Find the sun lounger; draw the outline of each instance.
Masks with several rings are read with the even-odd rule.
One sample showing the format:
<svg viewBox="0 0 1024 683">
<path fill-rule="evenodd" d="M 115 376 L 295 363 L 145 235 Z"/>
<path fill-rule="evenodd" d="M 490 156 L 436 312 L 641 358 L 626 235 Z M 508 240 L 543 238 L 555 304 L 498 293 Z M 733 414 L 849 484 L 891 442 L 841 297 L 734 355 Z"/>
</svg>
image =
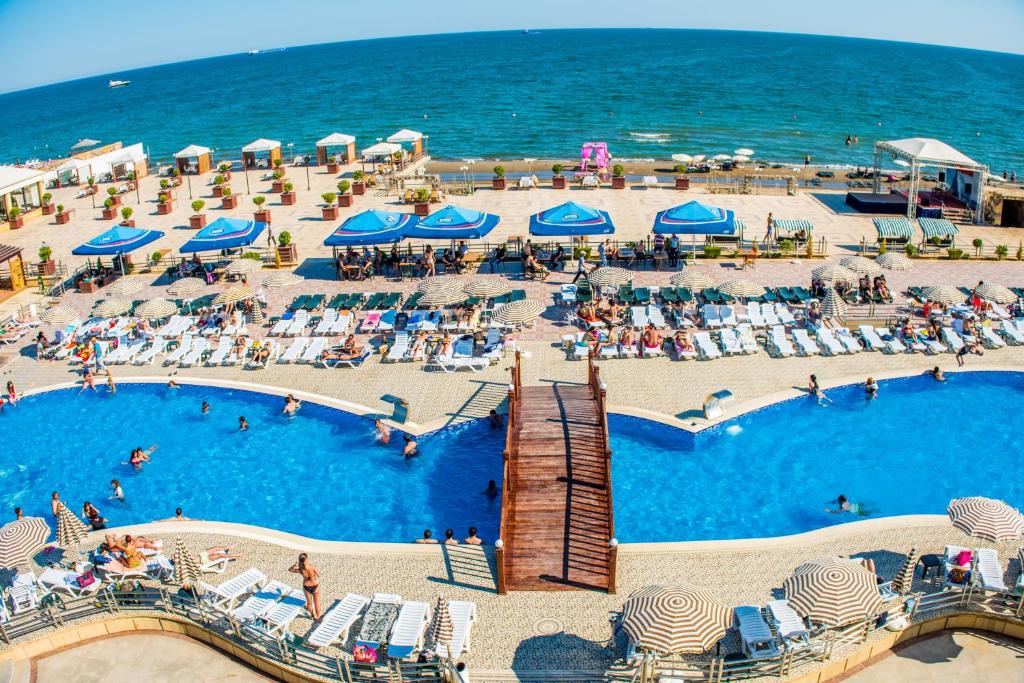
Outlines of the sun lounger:
<svg viewBox="0 0 1024 683">
<path fill-rule="evenodd" d="M 788 603 L 785 599 L 768 601 L 767 607 L 771 620 L 776 627 L 776 631 L 787 649 L 800 649 L 811 646 L 810 631 L 804 621 Z"/>
<path fill-rule="evenodd" d="M 771 328 L 769 335 L 769 340 L 768 349 L 775 355 L 779 357 L 786 357 L 795 355 L 795 351 L 792 345 L 786 336 L 785 329 L 782 325 L 778 325 Z"/>
<path fill-rule="evenodd" d="M 308 345 L 302 353 L 300 357 L 296 359 L 296 362 L 303 363 L 315 363 L 326 348 L 327 344 L 327 339 L 322 337 L 318 337 L 310 340 Z"/>
<path fill-rule="evenodd" d="M 136 357 L 150 342 L 146 339 L 140 339 L 127 344 L 122 344 L 118 349 L 119 352 L 116 358 L 107 357 L 107 363 L 126 364 L 132 362 Z"/>
<path fill-rule="evenodd" d="M 795 317 L 786 304 L 778 303 L 775 306 L 775 312 L 780 321 L 783 325 L 793 325 L 797 322 Z"/>
<path fill-rule="evenodd" d="M 817 341 L 820 343 L 825 354 L 832 356 L 842 354 L 846 352 L 846 348 L 834 335 L 831 329 L 824 327 L 820 327 L 817 333 Z"/>
<path fill-rule="evenodd" d="M 337 316 L 330 328 L 329 335 L 343 335 L 348 333 L 353 321 L 353 316 L 351 312 L 347 312 Z"/>
<path fill-rule="evenodd" d="M 377 330 L 382 313 L 379 311 L 368 311 L 360 324 L 360 333 L 367 333 L 376 332 Z"/>
<path fill-rule="evenodd" d="M 1012 321 L 1005 321 L 1000 325 L 998 329 L 1010 344 L 1017 345 L 1024 344 L 1024 335 L 1020 332 Z"/>
<path fill-rule="evenodd" d="M 228 614 L 238 622 L 249 623 L 264 616 L 280 599 L 294 591 L 291 587 L 276 580 L 272 580 L 251 595 L 239 606 L 228 610 Z"/>
<path fill-rule="evenodd" d="M 1002 339 L 998 337 L 990 326 L 982 325 L 980 328 L 981 341 L 986 348 L 1001 348 L 1007 345 Z"/>
<path fill-rule="evenodd" d="M 291 363 L 297 361 L 303 354 L 309 342 L 309 338 L 305 337 L 297 337 L 291 344 L 277 359 L 277 363 Z"/>
<path fill-rule="evenodd" d="M 352 593 L 348 593 L 344 598 L 333 605 L 322 617 L 319 623 L 306 639 L 307 644 L 314 647 L 327 647 L 337 642 L 342 643 L 348 640 L 350 629 L 364 609 L 370 603 L 370 599 L 364 596 Z"/>
<path fill-rule="evenodd" d="M 132 362 L 135 365 L 147 365 L 153 363 L 156 357 L 164 352 L 168 346 L 168 342 L 163 338 L 158 336 L 154 338 L 150 345 L 136 356 Z"/>
<path fill-rule="evenodd" d="M 734 328 L 722 328 L 720 335 L 722 349 L 726 355 L 736 355 L 742 353 L 742 347 L 740 343 L 738 335 Z"/>
<path fill-rule="evenodd" d="M 760 306 L 760 311 L 761 317 L 764 322 L 764 326 L 768 328 L 781 324 L 781 320 L 776 311 L 775 305 L 768 303 L 762 303 Z"/>
<path fill-rule="evenodd" d="M 976 569 L 978 576 L 976 580 L 977 585 L 988 591 L 1006 592 L 1010 591 L 1003 579 L 1003 570 L 996 550 L 989 548 L 980 548 L 975 551 L 977 558 Z"/>
<path fill-rule="evenodd" d="M 327 335 L 331 334 L 331 327 L 337 322 L 338 316 L 338 311 L 333 308 L 327 308 L 324 312 L 322 318 L 313 331 L 312 334 L 317 335 Z"/>
<path fill-rule="evenodd" d="M 743 652 L 751 659 L 773 658 L 780 654 L 778 644 L 762 614 L 760 609 L 754 606 L 737 606 L 734 610 L 734 623 L 738 628 Z"/>
<path fill-rule="evenodd" d="M 264 369 L 271 363 L 275 361 L 280 353 L 280 344 L 266 339 L 262 344 L 270 349 L 270 354 L 265 362 L 257 362 L 254 357 L 247 360 L 244 366 L 247 369 Z"/>
<path fill-rule="evenodd" d="M 942 328 L 942 338 L 950 351 L 955 353 L 961 350 L 964 346 L 964 342 L 960 335 L 951 327 L 946 326 Z"/>
<path fill-rule="evenodd" d="M 272 326 L 271 330 L 267 334 L 270 336 L 279 336 L 284 334 L 292 323 L 295 314 L 286 314 Z"/>
<path fill-rule="evenodd" d="M 485 339 L 482 356 L 493 363 L 497 362 L 505 354 L 505 347 L 500 329 L 492 327 L 488 329 L 487 335 Z"/>
<path fill-rule="evenodd" d="M 647 306 L 646 314 L 648 322 L 658 329 L 664 329 L 668 327 L 668 325 L 660 308 L 652 303 Z"/>
<path fill-rule="evenodd" d="M 645 306 L 632 306 L 630 309 L 630 319 L 635 326 L 644 327 L 648 324 L 648 320 Z"/>
<path fill-rule="evenodd" d="M 476 604 L 468 601 L 450 600 L 449 605 L 449 611 L 453 626 L 453 636 L 447 649 L 452 662 L 459 659 L 463 650 L 471 652 L 471 632 L 476 619 Z"/>
<path fill-rule="evenodd" d="M 490 364 L 488 359 L 463 356 L 456 356 L 453 348 L 453 352 L 447 356 L 435 356 L 431 363 L 432 365 L 440 368 L 446 373 L 452 373 L 462 368 L 466 368 L 473 372 L 479 372 L 487 368 Z"/>
<path fill-rule="evenodd" d="M 398 362 L 404 359 L 409 350 L 410 340 L 408 332 L 402 331 L 395 334 L 394 342 L 388 350 L 388 354 L 383 359 L 389 362 Z"/>
<path fill-rule="evenodd" d="M 709 328 L 722 327 L 722 319 L 719 313 L 718 306 L 713 304 L 704 304 L 702 307 L 702 317 L 704 321 L 704 326 Z"/>
<path fill-rule="evenodd" d="M 84 588 L 78 584 L 79 573 L 48 567 L 40 575 L 36 581 L 46 590 L 64 592 L 76 598 L 88 596 L 96 593 L 102 588 L 103 584 L 98 578 Z"/>
<path fill-rule="evenodd" d="M 190 367 L 195 366 L 201 363 L 204 355 L 208 350 L 210 345 L 208 340 L 200 337 L 193 340 L 193 342 L 188 352 L 179 362 L 179 367 Z"/>
<path fill-rule="evenodd" d="M 10 601 L 13 615 L 17 615 L 21 613 L 38 609 L 39 605 L 39 600 L 45 592 L 43 588 L 38 582 L 33 572 L 20 571 L 15 576 L 7 590 L 7 597 Z"/>
<path fill-rule="evenodd" d="M 292 320 L 285 331 L 281 335 L 293 337 L 303 335 L 310 320 L 309 312 L 305 310 L 301 310 L 296 312 Z"/>
<path fill-rule="evenodd" d="M 888 346 L 877 333 L 872 325 L 859 325 L 858 330 L 860 335 L 865 344 L 865 347 L 870 351 L 888 351 Z"/>
<path fill-rule="evenodd" d="M 760 349 L 755 337 L 752 327 L 748 324 L 741 324 L 736 328 L 743 353 L 748 354 L 752 354 L 757 353 Z"/>
<path fill-rule="evenodd" d="M 703 331 L 694 333 L 694 341 L 698 354 L 698 358 L 705 360 L 720 358 L 723 355 L 721 351 L 711 338 L 709 333 Z"/>
<path fill-rule="evenodd" d="M 363 308 L 370 310 L 380 309 L 385 297 L 384 293 L 378 292 L 370 293 L 364 304 Z"/>
<path fill-rule="evenodd" d="M 226 337 L 222 337 L 218 346 L 206 360 L 205 365 L 210 366 L 217 366 L 222 364 L 226 359 L 233 347 L 233 344 L 230 338 Z"/>
<path fill-rule="evenodd" d="M 271 606 L 267 612 L 256 621 L 256 627 L 272 636 L 282 637 L 288 635 L 291 622 L 300 615 L 305 608 L 305 600 L 296 589 L 283 596 L 279 602 Z"/>
<path fill-rule="evenodd" d="M 412 601 L 408 601 L 402 604 L 397 620 L 392 627 L 388 642 L 388 656 L 399 660 L 408 657 L 415 651 L 422 648 L 424 636 L 429 620 L 429 607 L 427 603 Z"/>
<path fill-rule="evenodd" d="M 359 368 L 370 356 L 372 352 L 369 346 L 365 347 L 360 355 L 350 359 L 337 359 L 324 361 L 325 367 L 332 368 L 344 367 L 353 368 Z"/>
<path fill-rule="evenodd" d="M 834 334 L 837 339 L 844 347 L 848 353 L 859 353 L 863 348 L 857 340 L 851 333 L 849 329 L 845 327 L 841 327 L 834 329 Z"/>
<path fill-rule="evenodd" d="M 181 361 L 190 350 L 193 342 L 193 335 L 185 335 L 181 340 L 177 348 L 168 353 L 163 360 L 163 366 L 174 365 Z"/>
<path fill-rule="evenodd" d="M 216 607 L 223 609 L 231 609 L 239 598 L 248 593 L 258 586 L 264 584 L 267 580 L 266 574 L 256 568 L 252 568 L 235 577 L 227 580 L 215 586 L 200 581 L 200 585 L 204 592 L 202 596 Z"/>
<path fill-rule="evenodd" d="M 766 323 L 765 319 L 761 313 L 761 304 L 754 302 L 748 302 L 746 305 L 746 314 L 748 321 L 752 327 L 759 328 L 765 327 Z"/>
<path fill-rule="evenodd" d="M 944 580 L 943 587 L 948 588 L 963 589 L 967 586 L 967 582 L 954 582 L 951 577 L 951 573 L 954 568 L 958 567 L 957 560 L 961 552 L 966 551 L 970 551 L 970 549 L 958 546 L 946 546 L 944 553 Z M 975 555 L 972 551 L 972 565 Z M 971 567 L 965 567 L 968 571 Z"/>
<path fill-rule="evenodd" d="M 811 339 L 806 329 L 802 328 L 794 328 L 792 331 L 792 337 L 797 346 L 799 354 L 804 356 L 817 355 L 820 353 L 820 349 L 813 339 Z"/>
<path fill-rule="evenodd" d="M 228 555 L 220 555 L 216 558 L 210 558 L 208 551 L 203 551 L 199 555 L 201 573 L 213 573 L 220 574 L 224 572 L 232 561 L 237 559 Z"/>
<path fill-rule="evenodd" d="M 378 322 L 377 328 L 378 332 L 389 332 L 394 330 L 397 319 L 397 311 L 393 309 L 388 309 L 383 311 Z"/>
<path fill-rule="evenodd" d="M 729 305 L 719 306 L 719 314 L 721 318 L 721 322 L 722 326 L 735 326 L 738 322 L 734 307 Z"/>
</svg>

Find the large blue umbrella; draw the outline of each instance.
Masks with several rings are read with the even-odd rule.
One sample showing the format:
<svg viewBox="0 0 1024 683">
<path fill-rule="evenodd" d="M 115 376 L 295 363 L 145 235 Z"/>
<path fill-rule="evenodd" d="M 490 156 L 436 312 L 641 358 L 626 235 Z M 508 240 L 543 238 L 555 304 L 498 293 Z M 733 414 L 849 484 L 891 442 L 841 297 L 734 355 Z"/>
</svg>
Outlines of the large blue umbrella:
<svg viewBox="0 0 1024 683">
<path fill-rule="evenodd" d="M 219 250 L 235 248 L 252 244 L 267 227 L 267 223 L 243 219 L 221 217 L 200 231 L 180 248 L 180 253 L 188 253 Z"/>
<path fill-rule="evenodd" d="M 424 218 L 406 232 L 406 237 L 425 239 L 477 239 L 485 236 L 501 221 L 499 216 L 482 212 L 472 209 L 449 205 Z"/>
<path fill-rule="evenodd" d="M 90 256 L 116 255 L 129 253 L 154 241 L 163 236 L 164 232 L 118 225 L 73 249 L 72 254 Z"/>
<path fill-rule="evenodd" d="M 734 235 L 736 231 L 736 223 L 733 211 L 706 205 L 696 200 L 659 212 L 656 216 L 653 228 L 654 232 L 664 234 L 719 235 Z"/>
<path fill-rule="evenodd" d="M 350 217 L 330 235 L 324 241 L 325 246 L 349 246 L 381 244 L 399 242 L 405 237 L 408 229 L 416 223 L 416 216 L 412 214 L 384 211 L 374 209 L 365 211 Z"/>
<path fill-rule="evenodd" d="M 578 204 L 571 201 L 532 215 L 530 219 L 529 231 L 531 235 L 540 236 L 570 236 L 612 234 L 614 230 L 614 226 L 607 212 Z"/>
</svg>

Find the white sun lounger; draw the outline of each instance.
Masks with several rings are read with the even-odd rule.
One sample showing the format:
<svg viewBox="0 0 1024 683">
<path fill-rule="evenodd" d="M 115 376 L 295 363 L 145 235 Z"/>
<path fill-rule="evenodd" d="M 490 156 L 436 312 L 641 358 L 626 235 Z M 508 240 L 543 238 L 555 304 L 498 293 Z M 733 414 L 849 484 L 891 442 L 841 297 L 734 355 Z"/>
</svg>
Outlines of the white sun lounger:
<svg viewBox="0 0 1024 683">
<path fill-rule="evenodd" d="M 364 596 L 352 593 L 348 593 L 344 598 L 333 605 L 322 617 L 319 623 L 306 639 L 306 643 L 314 647 L 325 647 L 338 642 L 343 643 L 348 640 L 350 628 L 357 620 L 365 607 L 370 603 L 370 599 Z"/>
<path fill-rule="evenodd" d="M 328 360 L 324 362 L 325 367 L 332 368 L 342 367 L 342 366 L 355 369 L 361 367 L 371 354 L 371 350 L 368 346 L 365 347 L 360 355 L 352 359 L 336 360 Z"/>
<path fill-rule="evenodd" d="M 967 583 L 956 583 L 950 580 L 950 574 L 953 568 L 957 567 L 957 557 L 963 551 L 971 549 L 958 546 L 947 545 L 944 552 L 943 583 L 944 588 L 964 589 Z M 972 565 L 976 556 L 972 550 Z"/>
<path fill-rule="evenodd" d="M 645 327 L 649 322 L 646 311 L 646 307 L 642 306 L 632 306 L 630 309 L 630 319 L 635 326 L 641 327 Z"/>
<path fill-rule="evenodd" d="M 187 317 L 175 314 L 161 327 L 153 333 L 157 336 L 169 337 L 176 336 L 181 333 L 180 325 L 181 325 L 183 321 L 188 321 Z"/>
<path fill-rule="evenodd" d="M 235 577 L 227 580 L 215 586 L 203 582 L 199 582 L 204 592 L 203 597 L 209 601 L 216 607 L 223 609 L 231 609 L 239 598 L 267 581 L 266 575 L 257 568 L 252 568 Z"/>
<path fill-rule="evenodd" d="M 705 360 L 710 360 L 722 357 L 722 352 L 712 340 L 709 333 L 704 331 L 694 333 L 693 340 L 698 353 L 698 358 Z"/>
<path fill-rule="evenodd" d="M 981 340 L 985 347 L 990 348 L 1003 348 L 1007 343 L 997 336 L 991 327 L 982 325 L 980 328 L 980 332 Z"/>
<path fill-rule="evenodd" d="M 84 588 L 79 585 L 77 580 L 80 575 L 76 572 L 47 567 L 40 575 L 37 580 L 44 589 L 54 591 L 62 591 L 76 598 L 88 596 L 98 592 L 104 584 L 98 579 Z"/>
<path fill-rule="evenodd" d="M 281 599 L 294 590 L 289 586 L 276 580 L 272 580 L 250 596 L 240 605 L 228 611 L 229 615 L 239 622 L 248 623 L 260 618 L 264 615 Z"/>
<path fill-rule="evenodd" d="M 766 324 L 765 318 L 761 313 L 761 305 L 757 302 L 748 302 L 746 305 L 746 315 L 750 325 L 756 328 L 764 328 Z"/>
<path fill-rule="evenodd" d="M 760 313 L 766 327 L 769 328 L 782 323 L 776 311 L 775 305 L 766 303 L 760 304 Z"/>
<path fill-rule="evenodd" d="M 724 306 L 719 306 L 718 311 L 721 318 L 721 322 L 722 326 L 735 326 L 738 322 L 734 308 L 731 306 L 726 305 Z"/>
<path fill-rule="evenodd" d="M 964 347 L 964 342 L 960 335 L 951 327 L 942 327 L 942 338 L 951 352 L 957 352 Z"/>
<path fill-rule="evenodd" d="M 886 344 L 871 325 L 861 325 L 857 328 L 865 344 L 867 349 L 871 351 L 887 351 L 888 347 Z"/>
<path fill-rule="evenodd" d="M 987 548 L 978 548 L 976 552 L 977 559 L 976 568 L 980 579 L 979 583 L 982 588 L 989 591 L 1010 592 L 1003 579 L 1003 570 L 998 557 L 998 553 L 995 549 Z"/>
<path fill-rule="evenodd" d="M 395 333 L 395 338 L 393 343 L 389 348 L 384 360 L 391 362 L 398 362 L 404 359 L 409 350 L 410 338 L 408 332 L 400 331 Z"/>
<path fill-rule="evenodd" d="M 258 362 L 257 363 L 253 357 L 245 361 L 244 367 L 247 369 L 260 369 L 265 368 L 271 363 L 275 361 L 280 353 L 280 344 L 269 340 L 264 340 L 263 344 L 269 347 L 271 352 L 270 355 L 265 363 Z"/>
<path fill-rule="evenodd" d="M 664 329 L 668 327 L 668 324 L 665 319 L 663 313 L 659 307 L 653 304 L 648 304 L 646 311 L 647 319 L 656 329 Z"/>
<path fill-rule="evenodd" d="M 229 337 L 222 337 L 217 348 L 213 352 L 206 360 L 205 364 L 208 366 L 217 366 L 223 364 L 234 345 Z"/>
<path fill-rule="evenodd" d="M 123 344 L 115 351 L 119 352 L 115 358 L 107 357 L 107 363 L 126 364 L 132 362 L 137 355 L 143 351 L 149 341 L 145 339 L 140 339 L 127 344 Z"/>
<path fill-rule="evenodd" d="M 388 641 L 388 656 L 400 659 L 410 656 L 414 651 L 423 647 L 424 636 L 429 620 L 429 604 L 422 602 L 408 601 L 402 604 L 398 617 L 392 628 Z"/>
<path fill-rule="evenodd" d="M 190 350 L 193 342 L 193 335 L 184 335 L 177 348 L 166 354 L 163 361 L 164 366 L 176 364 L 181 361 Z"/>
<path fill-rule="evenodd" d="M 769 601 L 766 605 L 772 621 L 775 625 L 778 634 L 787 649 L 800 649 L 811 646 L 810 631 L 804 621 L 788 603 L 785 599 Z"/>
<path fill-rule="evenodd" d="M 502 340 L 502 334 L 500 329 L 492 327 L 488 329 L 487 335 L 485 339 L 482 356 L 488 359 L 491 363 L 495 363 L 503 357 L 505 352 L 504 344 Z"/>
<path fill-rule="evenodd" d="M 283 336 L 298 336 L 304 333 L 309 323 L 309 312 L 305 310 L 301 310 L 296 312 L 294 317 L 289 325 L 283 334 Z"/>
<path fill-rule="evenodd" d="M 722 320 L 720 315 L 718 306 L 713 304 L 704 304 L 701 310 L 702 317 L 704 321 L 704 326 L 710 328 L 722 327 Z"/>
<path fill-rule="evenodd" d="M 769 348 L 777 357 L 787 357 L 795 355 L 795 350 L 786 336 L 785 329 L 782 325 L 778 325 L 771 328 L 769 335 Z"/>
<path fill-rule="evenodd" d="M 1010 343 L 1016 345 L 1024 344 L 1024 337 L 1012 321 L 1006 321 L 1000 325 L 999 330 L 1008 341 Z"/>
<path fill-rule="evenodd" d="M 839 355 L 845 353 L 846 349 L 842 343 L 837 339 L 829 328 L 823 327 L 818 329 L 817 338 L 818 342 L 820 343 L 825 354 L 832 356 Z"/>
<path fill-rule="evenodd" d="M 862 346 L 846 327 L 839 327 L 834 332 L 836 337 L 843 345 L 848 353 L 857 353 L 863 350 Z"/>
<path fill-rule="evenodd" d="M 347 334 L 352 324 L 353 318 L 352 313 L 347 313 L 338 316 L 330 328 L 330 335 L 340 335 Z"/>
<path fill-rule="evenodd" d="M 473 372 L 479 372 L 487 368 L 490 364 L 488 359 L 463 356 L 455 356 L 454 351 L 447 356 L 437 356 L 430 362 L 435 366 L 440 368 L 446 373 L 452 373 L 461 368 L 467 368 Z"/>
<path fill-rule="evenodd" d="M 203 354 L 209 349 L 209 341 L 204 338 L 195 338 L 187 354 L 183 357 L 179 363 L 179 367 L 189 367 L 198 365 L 202 360 Z"/>
<path fill-rule="evenodd" d="M 639 358 L 639 347 L 635 342 L 628 345 L 618 344 L 619 352 L 622 358 Z"/>
<path fill-rule="evenodd" d="M 256 626 L 272 636 L 282 636 L 287 635 L 290 624 L 305 608 L 305 598 L 299 595 L 298 591 L 292 590 L 292 592 L 285 595 L 280 601 L 275 604 L 261 617 L 256 621 Z"/>
<path fill-rule="evenodd" d="M 337 322 L 338 315 L 338 311 L 332 308 L 328 308 L 324 312 L 320 321 L 312 332 L 315 335 L 330 335 L 332 326 Z"/>
<path fill-rule="evenodd" d="M 797 321 L 788 306 L 780 302 L 775 304 L 775 312 L 780 321 L 783 325 L 793 325 Z"/>
<path fill-rule="evenodd" d="M 477 616 L 475 602 L 454 600 L 448 603 L 453 626 L 453 637 L 447 649 L 452 661 L 459 659 L 463 650 L 471 652 L 471 632 Z"/>
<path fill-rule="evenodd" d="M 820 354 L 820 349 L 814 340 L 810 338 L 808 331 L 804 328 L 794 328 L 791 332 L 793 339 L 797 346 L 800 355 L 807 356 Z"/>
<path fill-rule="evenodd" d="M 762 614 L 758 607 L 746 605 L 734 608 L 734 623 L 738 628 L 743 652 L 751 659 L 773 658 L 780 654 L 778 644 Z"/>
<path fill-rule="evenodd" d="M 157 356 L 164 353 L 169 343 L 162 337 L 157 336 L 153 340 L 149 347 L 138 354 L 131 362 L 135 365 L 145 365 L 152 364 Z"/>
<path fill-rule="evenodd" d="M 278 320 L 267 334 L 270 336 L 279 336 L 284 334 L 292 323 L 294 316 L 291 318 L 283 318 Z"/>
<path fill-rule="evenodd" d="M 722 349 L 726 355 L 736 355 L 742 353 L 742 348 L 737 334 L 734 328 L 723 328 L 720 333 Z"/>
<path fill-rule="evenodd" d="M 277 359 L 277 363 L 292 363 L 299 359 L 304 352 L 309 342 L 309 338 L 305 337 L 297 337 L 291 344 Z"/>
<path fill-rule="evenodd" d="M 39 599 L 45 592 L 40 585 L 34 573 L 30 571 L 20 571 L 16 575 L 7 591 L 7 597 L 11 603 L 12 613 L 16 615 L 39 608 Z"/>
<path fill-rule="evenodd" d="M 318 337 L 310 340 L 308 345 L 296 362 L 303 363 L 315 363 L 326 348 L 327 344 L 327 339 L 323 337 Z"/>
<path fill-rule="evenodd" d="M 743 353 L 750 354 L 757 353 L 760 349 L 755 337 L 754 332 L 750 324 L 742 324 L 736 327 Z"/>
</svg>

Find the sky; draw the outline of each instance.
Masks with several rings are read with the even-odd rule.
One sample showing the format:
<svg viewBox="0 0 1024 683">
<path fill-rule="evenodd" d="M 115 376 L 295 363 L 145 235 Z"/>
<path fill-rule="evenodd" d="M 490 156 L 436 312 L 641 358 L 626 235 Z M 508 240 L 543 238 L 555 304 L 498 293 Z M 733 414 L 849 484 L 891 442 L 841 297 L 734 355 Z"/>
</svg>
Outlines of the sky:
<svg viewBox="0 0 1024 683">
<path fill-rule="evenodd" d="M 116 71 L 264 48 L 405 35 L 531 28 L 686 28 L 748 30 L 835 35 L 908 41 L 1024 54 L 1024 0 L 858 0 L 840 3 L 835 0 L 729 0 L 721 3 L 702 0 L 465 0 L 389 0 L 385 2 L 360 0 L 185 0 L 121 3 L 108 7 L 78 0 L 0 0 L 0 26 L 4 27 L 4 50 L 0 51 L 0 93 Z"/>
</svg>

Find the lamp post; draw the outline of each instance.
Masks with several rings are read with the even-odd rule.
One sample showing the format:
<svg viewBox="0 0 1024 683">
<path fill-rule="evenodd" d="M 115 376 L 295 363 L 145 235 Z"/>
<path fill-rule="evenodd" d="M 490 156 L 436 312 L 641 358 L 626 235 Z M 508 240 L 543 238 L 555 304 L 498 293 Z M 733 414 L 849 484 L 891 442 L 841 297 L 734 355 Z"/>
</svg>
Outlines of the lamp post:
<svg viewBox="0 0 1024 683">
<path fill-rule="evenodd" d="M 304 164 L 306 173 L 307 185 L 307 191 L 311 190 L 310 185 L 309 156 L 304 154 Z"/>
</svg>

